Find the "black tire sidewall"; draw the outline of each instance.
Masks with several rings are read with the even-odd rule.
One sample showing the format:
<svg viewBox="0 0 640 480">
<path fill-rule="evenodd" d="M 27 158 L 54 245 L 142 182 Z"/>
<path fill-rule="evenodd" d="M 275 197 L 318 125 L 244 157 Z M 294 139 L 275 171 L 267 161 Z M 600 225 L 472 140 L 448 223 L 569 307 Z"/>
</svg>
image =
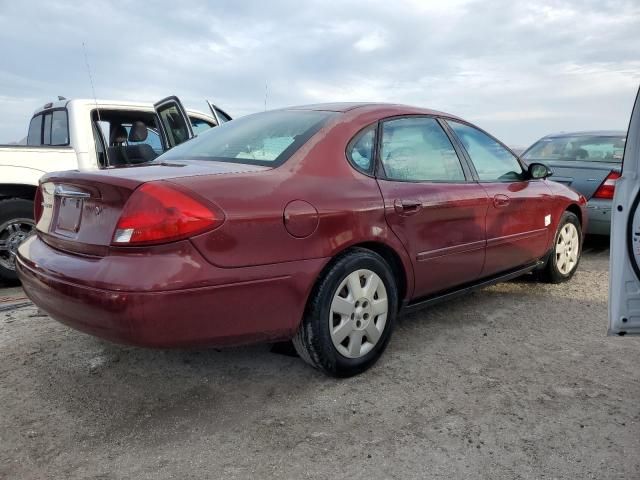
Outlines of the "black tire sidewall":
<svg viewBox="0 0 640 480">
<path fill-rule="evenodd" d="M 14 198 L 0 201 L 0 225 L 13 219 L 24 218 L 33 219 L 33 202 L 29 200 Z M 0 265 L 0 280 L 16 281 L 18 278 L 17 274 L 15 270 L 10 270 Z"/>
<path fill-rule="evenodd" d="M 317 296 L 309 313 L 314 324 L 313 331 L 318 335 L 314 346 L 323 368 L 335 375 L 341 377 L 355 375 L 367 369 L 375 363 L 385 350 L 394 327 L 398 308 L 398 296 L 396 282 L 390 268 L 384 260 L 376 254 L 365 250 L 353 252 L 339 260 L 325 275 L 317 292 Z M 335 347 L 331 338 L 329 324 L 330 308 L 337 290 L 342 281 L 351 273 L 361 269 L 368 269 L 377 274 L 382 280 L 386 288 L 388 300 L 388 310 L 385 328 L 377 344 L 365 356 L 355 359 L 344 357 Z"/>
</svg>

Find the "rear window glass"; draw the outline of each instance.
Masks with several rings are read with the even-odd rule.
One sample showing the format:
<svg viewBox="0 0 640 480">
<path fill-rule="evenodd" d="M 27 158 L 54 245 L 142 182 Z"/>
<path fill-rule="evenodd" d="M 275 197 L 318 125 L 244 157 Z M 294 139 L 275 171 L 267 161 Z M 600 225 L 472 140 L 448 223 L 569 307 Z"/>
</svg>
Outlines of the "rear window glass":
<svg viewBox="0 0 640 480">
<path fill-rule="evenodd" d="M 568 136 L 544 138 L 537 142 L 524 154 L 523 158 L 527 159 L 544 160 L 579 161 L 600 161 L 616 163 L 621 163 L 623 155 L 625 143 L 625 136 L 597 136 L 581 135 L 579 136 Z"/>
<path fill-rule="evenodd" d="M 44 145 L 61 146 L 69 144 L 69 135 L 67 114 L 67 110 L 53 110 L 33 117 L 30 124 L 28 133 L 27 144 L 35 146 Z"/>
<path fill-rule="evenodd" d="M 255 114 L 240 118 L 204 132 L 182 145 L 176 147 L 158 158 L 161 160 L 206 160 L 274 166 L 282 163 L 316 133 L 335 112 L 315 111 L 292 111 L 282 110 Z"/>
<path fill-rule="evenodd" d="M 43 140 L 43 145 L 50 145 L 51 143 L 51 123 L 52 117 L 51 113 L 49 113 L 45 115 L 44 116 Z"/>
<path fill-rule="evenodd" d="M 67 110 L 57 110 L 53 112 L 52 116 L 51 131 L 51 145 L 57 146 L 62 145 L 67 145 L 69 141 L 67 115 Z"/>
</svg>

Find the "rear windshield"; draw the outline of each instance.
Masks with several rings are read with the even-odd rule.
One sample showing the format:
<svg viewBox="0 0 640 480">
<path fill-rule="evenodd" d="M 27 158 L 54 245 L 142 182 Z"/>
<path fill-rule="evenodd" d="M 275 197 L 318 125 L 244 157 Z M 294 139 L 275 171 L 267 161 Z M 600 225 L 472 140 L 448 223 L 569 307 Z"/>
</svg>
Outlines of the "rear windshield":
<svg viewBox="0 0 640 480">
<path fill-rule="evenodd" d="M 556 137 L 544 138 L 536 143 L 524 154 L 523 158 L 531 160 L 593 161 L 621 163 L 623 155 L 625 143 L 625 136 L 564 136 L 562 137 Z"/>
<path fill-rule="evenodd" d="M 31 121 L 29 128 L 27 140 L 27 145 L 38 146 L 46 145 L 57 146 L 65 146 L 69 144 L 69 135 L 67 111 L 62 108 L 57 110 L 51 110 L 34 116 Z"/>
<path fill-rule="evenodd" d="M 240 118 L 204 132 L 189 141 L 174 148 L 159 157 L 157 161 L 174 160 L 205 160 L 273 166 L 281 164 L 314 135 L 334 113 L 322 111 L 293 111 L 281 110 L 255 114 Z"/>
</svg>

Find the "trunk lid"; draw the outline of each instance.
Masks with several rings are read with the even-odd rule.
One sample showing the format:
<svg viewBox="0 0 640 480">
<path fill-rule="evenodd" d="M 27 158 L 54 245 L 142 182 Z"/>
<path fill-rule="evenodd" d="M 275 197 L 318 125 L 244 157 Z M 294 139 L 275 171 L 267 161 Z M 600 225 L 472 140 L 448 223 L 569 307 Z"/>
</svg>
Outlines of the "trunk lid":
<svg viewBox="0 0 640 480">
<path fill-rule="evenodd" d="M 189 162 L 161 163 L 135 167 L 117 168 L 94 172 L 71 171 L 48 174 L 41 180 L 42 214 L 36 225 L 38 234 L 43 240 L 56 248 L 66 251 L 85 255 L 102 256 L 107 254 L 117 224 L 125 204 L 134 191 L 143 183 L 197 176 L 214 175 L 228 175 L 265 170 L 269 167 L 206 161 L 208 162 Z"/>
<path fill-rule="evenodd" d="M 567 185 L 583 195 L 589 200 L 598 188 L 603 182 L 611 171 L 615 171 L 619 172 L 621 168 L 620 162 L 569 161 L 549 160 L 537 160 L 532 158 L 528 158 L 526 163 L 542 163 L 550 167 L 554 173 L 550 180 Z"/>
</svg>

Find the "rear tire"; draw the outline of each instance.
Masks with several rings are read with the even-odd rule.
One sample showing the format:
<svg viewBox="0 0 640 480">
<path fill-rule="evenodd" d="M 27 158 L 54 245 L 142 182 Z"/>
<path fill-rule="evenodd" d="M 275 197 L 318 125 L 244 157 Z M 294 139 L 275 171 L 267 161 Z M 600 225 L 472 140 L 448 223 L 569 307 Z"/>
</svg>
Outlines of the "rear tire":
<svg viewBox="0 0 640 480">
<path fill-rule="evenodd" d="M 33 218 L 33 202 L 25 199 L 12 198 L 0 201 L 0 280 L 13 282 L 18 279 L 15 267 L 15 255 L 18 245 L 33 232 L 35 226 Z"/>
<path fill-rule="evenodd" d="M 396 283 L 391 269 L 382 257 L 368 249 L 354 248 L 336 258 L 317 282 L 310 296 L 301 325 L 293 340 L 294 347 L 303 360 L 326 374 L 337 377 L 349 377 L 360 373 L 371 367 L 383 353 L 391 336 L 398 310 L 398 293 Z"/>
<path fill-rule="evenodd" d="M 555 284 L 565 282 L 572 278 L 576 271 L 581 257 L 583 237 L 580 222 L 577 216 L 571 212 L 565 211 L 562 216 L 557 229 L 554 239 L 553 248 L 549 256 L 543 269 L 538 272 L 538 278 L 542 281 Z"/>
</svg>

